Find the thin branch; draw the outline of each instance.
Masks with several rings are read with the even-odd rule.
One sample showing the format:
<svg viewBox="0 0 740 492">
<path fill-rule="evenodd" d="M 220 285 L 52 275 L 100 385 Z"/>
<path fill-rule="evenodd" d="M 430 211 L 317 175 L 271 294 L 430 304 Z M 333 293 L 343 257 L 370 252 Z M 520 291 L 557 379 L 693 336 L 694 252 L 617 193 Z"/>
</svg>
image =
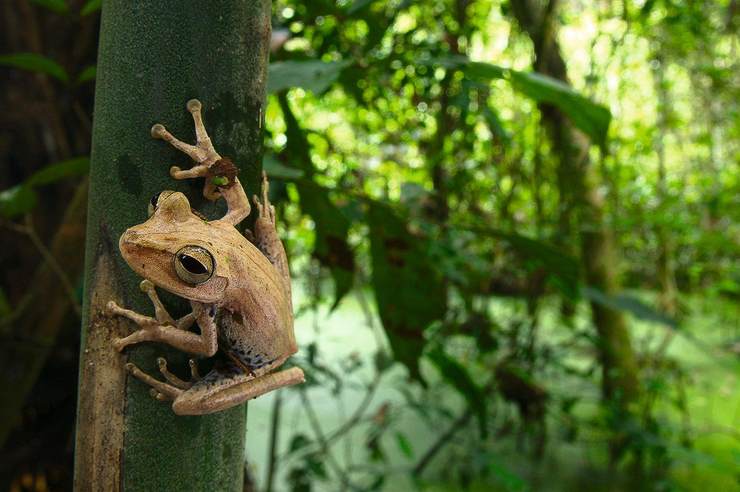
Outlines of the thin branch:
<svg viewBox="0 0 740 492">
<path fill-rule="evenodd" d="M 466 425 L 473 415 L 473 409 L 469 406 L 465 412 L 456 419 L 453 423 L 432 445 L 421 458 L 413 468 L 412 473 L 414 477 L 419 477 L 427 466 L 436 455 L 446 444 L 450 442 L 452 437 L 462 428 Z"/>
<path fill-rule="evenodd" d="M 319 419 L 306 394 L 306 390 L 302 388 L 299 391 L 300 396 L 308 417 L 309 422 L 320 446 L 321 450 L 325 456 L 328 463 L 341 482 L 342 486 L 342 490 L 346 490 L 350 488 L 354 490 L 361 490 L 356 485 L 352 484 L 346 474 L 331 453 L 330 446 L 321 428 Z"/>
<path fill-rule="evenodd" d="M 282 391 L 277 391 L 273 404 L 271 424 L 271 429 L 268 460 L 268 472 L 265 490 L 267 492 L 272 492 L 276 472 L 278 466 L 278 462 L 276 459 L 276 453 L 278 442 L 279 432 L 279 428 L 282 406 Z"/>
</svg>

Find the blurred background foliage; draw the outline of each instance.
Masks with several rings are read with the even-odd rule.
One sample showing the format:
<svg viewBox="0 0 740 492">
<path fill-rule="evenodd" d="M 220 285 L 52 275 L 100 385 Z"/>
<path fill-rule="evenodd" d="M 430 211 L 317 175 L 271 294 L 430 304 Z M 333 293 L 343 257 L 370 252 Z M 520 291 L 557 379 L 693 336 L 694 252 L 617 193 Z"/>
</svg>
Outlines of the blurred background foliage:
<svg viewBox="0 0 740 492">
<path fill-rule="evenodd" d="M 308 384 L 250 402 L 247 490 L 740 490 L 740 399 L 737 388 L 740 348 L 740 228 L 738 6 L 736 0 L 579 0 L 275 1 L 263 167 L 270 175 L 296 287 L 297 334 L 302 348 L 295 360 L 307 373 Z M 66 490 L 70 488 L 88 163 L 100 0 L 10 0 L 2 3 L 0 197 L 3 254 L 0 258 L 0 488 L 11 490 Z"/>
</svg>

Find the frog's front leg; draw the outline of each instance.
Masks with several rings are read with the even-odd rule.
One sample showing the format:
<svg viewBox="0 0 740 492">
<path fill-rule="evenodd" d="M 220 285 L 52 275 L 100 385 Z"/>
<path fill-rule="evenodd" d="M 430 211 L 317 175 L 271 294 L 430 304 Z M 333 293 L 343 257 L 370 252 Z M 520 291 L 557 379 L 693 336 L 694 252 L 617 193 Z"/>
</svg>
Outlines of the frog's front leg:
<svg viewBox="0 0 740 492">
<path fill-rule="evenodd" d="M 152 318 L 118 306 L 115 302 L 111 301 L 107 307 L 111 314 L 123 316 L 133 321 L 142 328 L 124 338 L 118 339 L 114 342 L 114 347 L 119 351 L 130 345 L 147 341 L 151 341 L 165 343 L 185 352 L 206 356 L 213 356 L 217 349 L 217 332 L 215 320 L 216 309 L 211 306 L 208 310 L 198 303 L 191 303 L 194 311 L 174 322 L 162 307 L 159 311 L 155 306 L 155 311 L 163 315 L 158 318 Z M 201 329 L 200 335 L 187 331 L 196 319 Z M 156 297 L 156 292 L 152 295 Z"/>
<path fill-rule="evenodd" d="M 250 203 L 236 175 L 238 170 L 228 158 L 223 158 L 217 153 L 205 128 L 201 115 L 202 105 L 197 99 L 191 99 L 186 105 L 193 118 L 196 134 L 197 145 L 186 144 L 170 134 L 162 124 L 155 124 L 151 130 L 151 135 L 155 138 L 163 139 L 179 150 L 187 154 L 197 164 L 189 169 L 183 170 L 176 166 L 171 167 L 170 172 L 172 177 L 179 180 L 205 177 L 206 181 L 203 192 L 204 196 L 213 202 L 221 196 L 226 200 L 228 208 L 227 214 L 221 219 L 235 226 L 250 214 Z"/>
</svg>

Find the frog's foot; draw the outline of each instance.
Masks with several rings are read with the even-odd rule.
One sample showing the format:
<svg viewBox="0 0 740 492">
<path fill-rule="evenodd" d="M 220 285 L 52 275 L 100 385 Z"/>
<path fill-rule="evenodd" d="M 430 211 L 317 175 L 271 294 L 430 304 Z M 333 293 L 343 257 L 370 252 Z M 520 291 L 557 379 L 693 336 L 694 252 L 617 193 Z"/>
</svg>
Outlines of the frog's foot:
<svg viewBox="0 0 740 492">
<path fill-rule="evenodd" d="M 168 323 L 173 325 L 177 324 L 163 305 L 157 294 L 154 284 L 148 280 L 143 280 L 140 284 L 140 289 L 148 295 L 155 309 L 155 317 L 157 322 L 162 323 Z"/>
<path fill-rule="evenodd" d="M 137 366 L 132 363 L 126 363 L 126 369 L 130 374 L 151 387 L 153 390 L 152 395 L 159 400 L 174 400 L 184 392 L 185 390 L 158 380 L 140 370 Z"/>
<path fill-rule="evenodd" d="M 151 134 L 153 138 L 162 139 L 166 141 L 176 148 L 189 156 L 194 161 L 199 164 L 184 172 L 177 167 L 170 168 L 171 175 L 177 179 L 184 179 L 205 176 L 210 166 L 221 159 L 219 155 L 215 150 L 204 126 L 201 113 L 202 105 L 197 99 L 192 99 L 186 103 L 186 107 L 193 117 L 196 135 L 197 144 L 193 145 L 182 142 L 169 133 L 164 125 L 157 123 L 151 129 Z"/>
<path fill-rule="evenodd" d="M 269 183 L 266 172 L 262 171 L 262 182 L 261 199 L 256 195 L 253 196 L 253 201 L 258 210 L 259 218 L 264 218 L 272 224 L 275 225 L 275 209 L 269 200 Z"/>
<path fill-rule="evenodd" d="M 192 387 L 194 383 L 200 379 L 197 367 L 197 363 L 194 359 L 190 359 L 189 362 L 191 373 L 191 381 L 184 381 L 169 371 L 167 367 L 167 361 L 162 357 L 157 359 L 158 367 L 161 373 L 170 384 L 182 390 L 186 390 Z"/>
<path fill-rule="evenodd" d="M 144 329 L 150 329 L 160 324 L 158 320 L 138 313 L 132 310 L 121 307 L 114 301 L 109 301 L 106 306 L 107 313 L 111 315 L 120 316 L 129 319 Z"/>
</svg>

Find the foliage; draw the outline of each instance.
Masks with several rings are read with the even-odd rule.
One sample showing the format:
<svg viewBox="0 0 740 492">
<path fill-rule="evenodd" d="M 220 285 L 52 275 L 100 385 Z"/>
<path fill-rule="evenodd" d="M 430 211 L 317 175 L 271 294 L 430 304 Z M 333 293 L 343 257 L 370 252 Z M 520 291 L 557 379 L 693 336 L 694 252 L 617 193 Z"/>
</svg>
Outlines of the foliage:
<svg viewBox="0 0 740 492">
<path fill-rule="evenodd" d="M 692 351 L 703 354 L 712 380 L 730 376 L 738 335 L 731 316 L 692 331 L 693 298 L 713 299 L 728 314 L 740 291 L 739 224 L 737 18 L 735 2 L 628 1 L 593 4 L 485 0 L 428 2 L 355 0 L 302 2 L 275 0 L 272 29 L 277 35 L 269 69 L 264 166 L 271 178 L 296 283 L 307 298 L 297 308 L 300 320 L 327 310 L 337 313 L 359 300 L 366 326 L 352 318 L 342 330 L 372 329 L 382 331 L 374 356 L 342 354 L 338 369 L 327 362 L 323 338 L 302 349 L 298 362 L 307 372 L 309 389 L 293 391 L 311 428 L 289 430 L 275 468 L 294 491 L 333 484 L 348 490 L 381 490 L 402 474 L 419 487 L 522 490 L 544 486 L 534 471 L 563 449 L 587 449 L 589 480 L 563 489 L 599 488 L 602 479 L 630 489 L 629 476 L 654 488 L 673 488 L 686 469 L 708 469 L 727 462 L 718 450 L 698 450 L 702 439 L 691 397 L 697 384 L 689 367 Z M 634 353 L 642 384 L 630 418 L 625 418 L 601 395 L 603 373 L 610 371 L 599 351 L 604 345 L 588 313 L 591 306 L 625 314 L 636 342 L 621 349 Z M 64 155 L 46 154 L 31 167 L 14 166 L 14 178 L 0 185 L 0 212 L 6 221 L 42 214 L 54 199 L 37 191 L 64 189 L 62 177 L 84 172 L 83 160 L 64 160 L 87 149 Z M 62 105 L 91 90 L 96 73 L 93 57 L 75 61 L 47 45 L 45 56 L 14 45 L 0 61 L 13 76 L 50 84 Z M 592 284 L 585 267 L 593 252 L 579 247 L 578 236 L 593 231 L 586 202 L 603 206 L 602 226 L 617 246 L 615 258 L 602 258 L 626 287 L 609 293 Z M 557 141 L 544 116 L 554 108 L 581 132 L 591 161 L 585 180 L 592 201 L 568 199 L 585 193 L 557 158 L 558 147 L 575 148 L 577 141 Z M 325 391 L 329 401 L 353 390 L 361 392 L 358 408 L 335 426 L 314 425 L 312 393 Z M 102 2 L 34 1 L 35 8 L 71 22 L 94 20 Z M 566 82 L 538 73 L 537 43 L 554 43 L 563 57 Z M 677 308 L 667 313 L 661 300 L 661 265 L 668 264 L 679 294 Z M 529 38 L 514 9 L 527 3 L 544 36 Z M 11 317 L 19 298 L 8 278 L 3 285 L 2 317 Z M 336 448 L 344 442 L 359 443 L 364 461 L 355 467 Z M 393 388 L 401 402 L 373 402 L 380 380 Z M 409 421 L 426 426 L 427 441 L 412 433 Z M 711 333 L 723 333 L 723 341 L 704 339 Z M 503 459 L 502 442 L 515 449 Z M 51 118 L 45 134 L 55 135 Z"/>
</svg>

